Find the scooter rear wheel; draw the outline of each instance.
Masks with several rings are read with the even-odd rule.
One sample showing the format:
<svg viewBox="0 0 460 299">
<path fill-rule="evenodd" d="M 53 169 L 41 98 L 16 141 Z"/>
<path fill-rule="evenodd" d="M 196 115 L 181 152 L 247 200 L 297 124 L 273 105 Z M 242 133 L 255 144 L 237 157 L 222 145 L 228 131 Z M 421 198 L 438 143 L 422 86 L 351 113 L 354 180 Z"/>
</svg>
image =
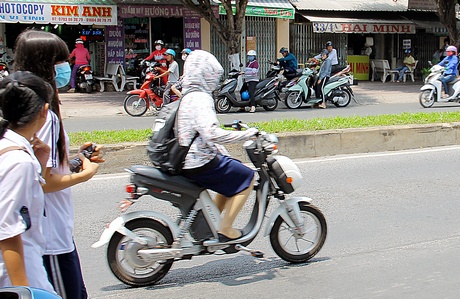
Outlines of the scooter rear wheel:
<svg viewBox="0 0 460 299">
<path fill-rule="evenodd" d="M 343 96 L 339 98 L 336 102 L 333 102 L 333 104 L 337 107 L 344 107 L 348 106 L 351 101 L 352 96 L 349 90 L 345 89 L 343 89 Z"/>
<path fill-rule="evenodd" d="M 299 204 L 300 211 L 305 229 L 305 234 L 300 238 L 295 235 L 295 228 L 291 227 L 285 222 L 281 216 L 277 218 L 270 232 L 270 242 L 273 249 L 278 256 L 284 260 L 293 263 L 302 263 L 307 261 L 316 255 L 320 250 L 324 244 L 327 233 L 327 226 L 325 218 L 321 211 L 316 206 L 301 202 Z"/>
<path fill-rule="evenodd" d="M 273 104 L 267 105 L 263 105 L 264 110 L 269 111 L 273 111 L 277 108 L 278 104 L 278 100 L 275 98 L 273 98 Z"/>
<path fill-rule="evenodd" d="M 135 117 L 144 115 L 147 111 L 148 107 L 147 99 L 143 98 L 141 98 L 136 94 L 132 94 L 134 95 L 129 95 L 125 98 L 124 103 L 124 108 L 127 113 L 128 114 Z"/>
<path fill-rule="evenodd" d="M 117 232 L 112 237 L 108 245 L 107 254 L 107 258 L 110 269 L 117 279 L 126 284 L 137 287 L 153 285 L 164 277 L 170 269 L 173 263 L 173 259 L 163 260 L 159 261 L 152 259 L 144 259 L 137 252 L 142 249 L 168 247 L 172 244 L 173 238 L 170 230 L 158 221 L 151 219 L 142 218 L 132 220 L 126 223 L 125 227 L 143 240 L 147 241 L 148 245 L 144 246 L 134 241 L 130 238 Z"/>
<path fill-rule="evenodd" d="M 432 95 L 432 90 L 423 90 L 420 95 L 419 98 L 420 103 L 424 108 L 428 108 L 432 107 L 435 102 L 435 96 L 434 92 Z"/>
<path fill-rule="evenodd" d="M 303 100 L 303 94 L 300 94 L 300 91 L 287 91 L 285 97 L 285 102 L 286 106 L 290 109 L 295 109 L 299 108 L 302 104 Z"/>
</svg>

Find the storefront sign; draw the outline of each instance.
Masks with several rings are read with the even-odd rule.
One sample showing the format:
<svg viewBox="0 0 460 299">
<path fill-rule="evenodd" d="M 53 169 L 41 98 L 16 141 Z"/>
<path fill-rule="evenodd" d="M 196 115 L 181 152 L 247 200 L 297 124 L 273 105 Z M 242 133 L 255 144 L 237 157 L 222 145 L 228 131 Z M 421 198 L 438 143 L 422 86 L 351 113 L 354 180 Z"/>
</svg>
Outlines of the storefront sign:
<svg viewBox="0 0 460 299">
<path fill-rule="evenodd" d="M 119 26 L 106 26 L 106 47 L 107 63 L 118 63 L 124 65 L 125 57 L 124 42 L 124 38 L 123 25 Z"/>
<path fill-rule="evenodd" d="M 376 33 L 389 33 L 391 34 L 396 33 L 415 34 L 415 25 L 411 24 L 388 24 L 356 23 L 343 23 L 313 22 L 313 32 L 320 33 Z"/>
<path fill-rule="evenodd" d="M 369 80 L 369 56 L 365 55 L 348 55 L 347 59 L 349 66 L 350 64 L 352 74 L 355 79 L 360 80 L 365 80 L 363 81 Z"/>
<path fill-rule="evenodd" d="M 274 8 L 268 7 L 250 6 L 246 6 L 245 16 L 262 17 L 270 17 L 286 19 L 294 19 L 295 12 L 294 8 Z M 224 15 L 227 13 L 225 9 L 222 5 L 219 5 L 219 14 Z M 233 14 L 237 13 L 236 12 L 236 7 L 232 5 Z"/>
<path fill-rule="evenodd" d="M 115 5 L 88 5 L 84 4 L 76 5 L 60 4 L 36 3 L 0 2 L 0 22 L 50 24 L 78 24 L 89 25 L 93 24 L 102 25 L 114 25 L 117 21 L 117 9 Z"/>
<path fill-rule="evenodd" d="M 200 18 L 194 17 L 193 18 L 185 17 L 184 20 L 184 40 L 185 48 L 189 48 L 193 50 L 202 48 L 201 47 L 201 27 Z"/>
<path fill-rule="evenodd" d="M 200 17 L 200 15 L 196 12 L 183 6 L 163 5 L 119 5 L 119 13 L 120 17 L 124 18 L 141 17 Z"/>
</svg>

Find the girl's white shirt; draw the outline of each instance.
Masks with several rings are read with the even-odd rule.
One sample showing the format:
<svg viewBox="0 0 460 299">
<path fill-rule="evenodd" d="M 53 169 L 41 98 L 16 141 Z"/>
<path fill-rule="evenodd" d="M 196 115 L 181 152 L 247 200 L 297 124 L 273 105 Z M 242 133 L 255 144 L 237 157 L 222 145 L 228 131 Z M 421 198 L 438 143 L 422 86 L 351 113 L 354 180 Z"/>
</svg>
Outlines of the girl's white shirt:
<svg viewBox="0 0 460 299">
<path fill-rule="evenodd" d="M 74 223 L 74 210 L 71 192 L 71 188 L 67 188 L 62 190 L 45 194 L 45 218 L 43 224 L 43 233 L 46 240 L 45 255 L 57 255 L 71 252 L 76 248 L 73 241 Z M 59 132 L 60 128 L 59 119 L 55 113 L 49 110 L 46 122 L 37 135 L 41 140 L 50 146 L 50 157 L 47 163 L 47 167 L 51 167 L 51 174 L 71 174 L 68 164 L 63 164 L 59 159 L 57 144 L 59 137 Z M 69 139 L 66 132 L 65 137 L 67 156 L 69 153 Z"/>
<path fill-rule="evenodd" d="M 41 176 L 41 165 L 35 157 L 33 150 L 29 142 L 22 136 L 10 130 L 6 130 L 4 137 L 0 141 L 0 150 L 10 146 L 17 146 L 24 147 L 28 153 L 21 150 L 13 150 L 0 155 L 0 240 L 4 240 L 19 235 L 21 235 L 24 250 L 24 254 L 27 278 L 31 287 L 41 288 L 54 293 L 53 288 L 47 278 L 47 274 L 43 264 L 42 256 L 44 252 L 45 243 L 45 239 L 42 233 L 42 224 L 44 212 L 44 196 L 41 183 L 44 182 Z M 12 286 L 9 278 L 1 253 L 0 256 L 0 287 Z M 20 213 L 21 207 L 27 207 L 30 218 L 31 227 L 26 231 L 26 223 Z"/>
</svg>

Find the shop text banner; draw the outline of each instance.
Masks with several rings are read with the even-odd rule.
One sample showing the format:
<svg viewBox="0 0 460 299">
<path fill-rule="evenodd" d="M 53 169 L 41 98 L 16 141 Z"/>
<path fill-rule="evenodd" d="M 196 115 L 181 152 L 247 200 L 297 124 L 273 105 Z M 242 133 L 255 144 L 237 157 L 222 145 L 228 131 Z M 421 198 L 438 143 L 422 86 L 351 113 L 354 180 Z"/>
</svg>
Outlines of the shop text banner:
<svg viewBox="0 0 460 299">
<path fill-rule="evenodd" d="M 92 5 L 81 4 L 77 5 L 63 4 L 35 3 L 0 2 L 0 22 L 49 24 L 80 24 L 89 25 L 93 24 L 102 25 L 117 25 L 117 9 L 116 5 Z"/>
<path fill-rule="evenodd" d="M 295 10 L 292 8 L 274 8 L 266 7 L 250 6 L 246 6 L 245 16 L 262 17 L 270 17 L 286 19 L 294 19 Z M 219 5 L 219 14 L 224 15 L 227 13 L 225 9 L 222 5 Z M 236 13 L 236 7 L 232 6 L 233 15 Z"/>
<path fill-rule="evenodd" d="M 144 17 L 192 17 L 201 17 L 198 13 L 190 9 L 183 6 L 167 5 L 119 5 L 119 14 L 121 18 Z"/>
<path fill-rule="evenodd" d="M 415 34 L 415 24 L 382 24 L 378 23 L 374 24 L 370 23 L 339 23 L 317 22 L 313 22 L 313 32 L 320 33 L 390 33 L 397 34 L 395 33 Z"/>
</svg>

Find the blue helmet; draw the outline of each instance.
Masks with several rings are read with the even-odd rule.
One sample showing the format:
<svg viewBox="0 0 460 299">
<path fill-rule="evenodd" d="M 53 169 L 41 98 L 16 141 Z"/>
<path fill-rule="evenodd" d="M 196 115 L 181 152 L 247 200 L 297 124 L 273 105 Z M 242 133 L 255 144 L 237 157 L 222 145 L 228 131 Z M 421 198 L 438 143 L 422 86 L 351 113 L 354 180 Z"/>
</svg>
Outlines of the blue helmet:
<svg viewBox="0 0 460 299">
<path fill-rule="evenodd" d="M 176 55 L 175 51 L 171 49 L 167 49 L 165 52 L 165 54 L 168 54 L 173 56 L 174 58 Z"/>
<path fill-rule="evenodd" d="M 183 49 L 181 53 L 189 55 L 192 51 L 192 50 L 188 48 L 184 48 L 186 49 Z"/>
<path fill-rule="evenodd" d="M 249 100 L 250 96 L 249 92 L 247 90 L 243 92 L 242 92 L 241 96 L 242 100 Z"/>
<path fill-rule="evenodd" d="M 411 50 L 410 49 L 406 49 L 405 52 L 405 54 L 407 54 L 411 53 Z"/>
</svg>

